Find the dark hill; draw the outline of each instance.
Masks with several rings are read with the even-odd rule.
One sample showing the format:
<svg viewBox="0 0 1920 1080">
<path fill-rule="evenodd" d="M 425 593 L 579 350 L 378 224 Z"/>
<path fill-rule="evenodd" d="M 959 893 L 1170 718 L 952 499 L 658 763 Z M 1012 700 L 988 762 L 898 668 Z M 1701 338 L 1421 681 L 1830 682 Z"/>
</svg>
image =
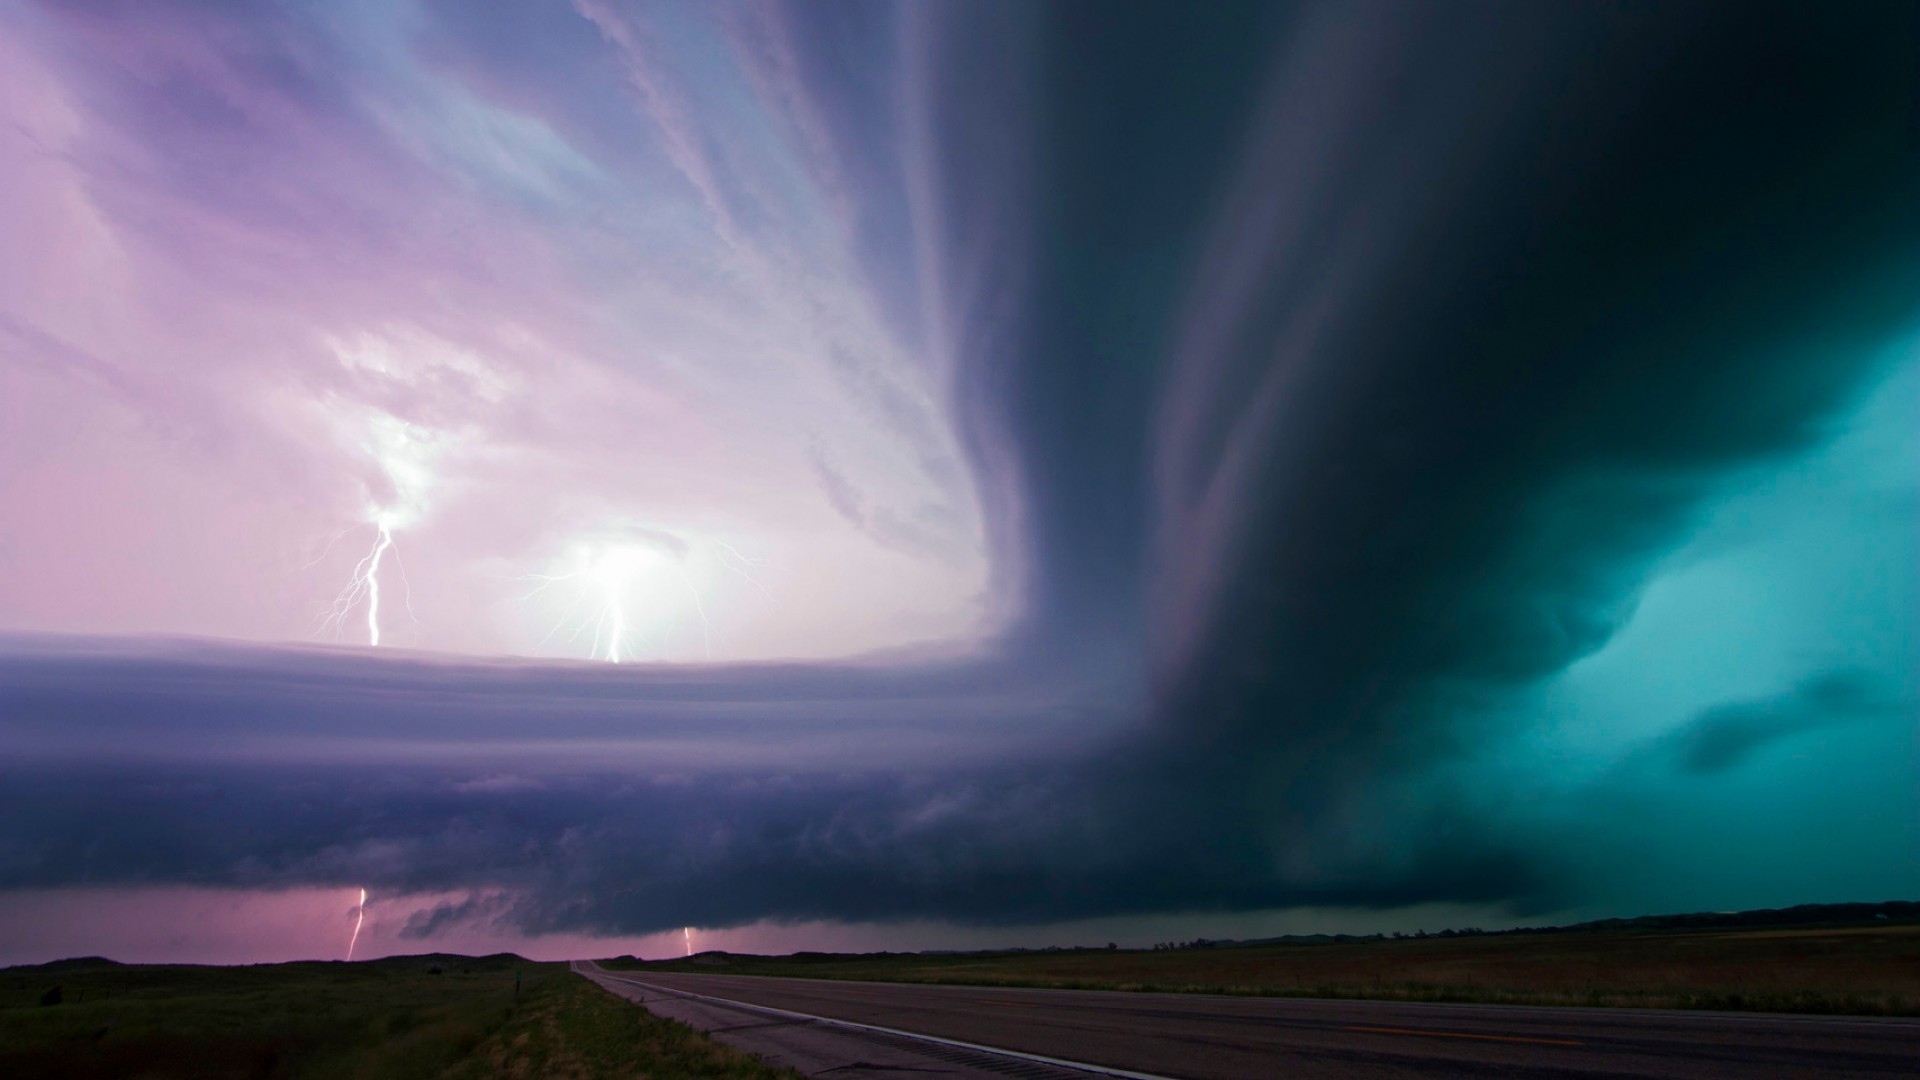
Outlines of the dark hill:
<svg viewBox="0 0 1920 1080">
<path fill-rule="evenodd" d="M 62 959 L 38 965 L 19 965 L 5 968 L 0 970 L 19 972 L 37 971 L 51 973 L 92 970 L 107 968 L 118 968 L 129 966 L 102 956 L 87 956 Z"/>
</svg>

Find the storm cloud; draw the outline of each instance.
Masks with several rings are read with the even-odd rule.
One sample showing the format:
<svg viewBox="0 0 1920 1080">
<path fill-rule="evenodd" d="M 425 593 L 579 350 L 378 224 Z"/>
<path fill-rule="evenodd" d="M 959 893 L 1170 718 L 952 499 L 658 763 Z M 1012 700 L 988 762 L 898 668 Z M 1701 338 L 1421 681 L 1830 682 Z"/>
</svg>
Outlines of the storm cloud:
<svg viewBox="0 0 1920 1080">
<path fill-rule="evenodd" d="M 1672 735 L 1671 750 L 1674 763 L 1686 773 L 1709 774 L 1729 770 L 1768 745 L 1794 736 L 1851 723 L 1913 716 L 1914 704 L 1898 699 L 1859 672 L 1843 671 L 1825 674 L 1776 697 L 1726 705 L 1707 710 Z"/>
<path fill-rule="evenodd" d="M 1001 926 L 1110 915 L 1463 901 L 1528 913 L 1610 902 L 1585 892 L 1611 852 L 1571 850 L 1554 811 L 1528 807 L 1540 771 L 1483 764 L 1549 724 L 1531 698 L 1615 644 L 1729 499 L 1833 447 L 1879 389 L 1909 371 L 1920 315 L 1920 24 L 1895 6 L 1522 4 L 992 4 L 715 8 L 745 85 L 736 96 L 675 99 L 651 54 L 691 39 L 686 12 L 583 4 L 584 19 L 423 9 L 436 69 L 539 117 L 597 171 L 671 169 L 692 185 L 743 275 L 783 280 L 803 259 L 769 223 L 788 183 L 816 191 L 850 263 L 798 309 L 864 289 L 876 324 L 920 355 L 910 379 L 834 354 L 884 436 L 797 435 L 793 478 L 838 526 L 949 568 L 981 550 L 976 633 L 838 659 L 604 666 L 111 635 L 0 637 L 0 887 L 351 884 L 403 895 L 474 891 L 417 915 L 407 937 L 481 919 L 536 933 L 930 918 Z M 1735 774 L 1767 742 L 1871 714 L 1886 779 L 1912 767 L 1912 580 L 1866 589 L 1850 654 L 1780 697 L 1689 711 L 1656 739 L 1676 786 Z M 600 69 L 640 82 L 666 166 L 627 161 L 621 133 L 577 99 Z M 788 175 L 715 134 L 744 100 L 793 148 Z M 1893 551 L 1917 535 L 1910 461 L 1870 512 Z M 182 125 L 211 139 L 223 121 L 206 102 Z M 322 116 L 360 117 L 357 105 L 298 97 Z M 1920 865 L 1875 880 L 1920 887 Z M 916 430 L 938 410 L 953 441 Z M 273 196 L 236 189 L 235 215 Z M 1601 806 L 1579 828 L 1608 835 Z"/>
</svg>

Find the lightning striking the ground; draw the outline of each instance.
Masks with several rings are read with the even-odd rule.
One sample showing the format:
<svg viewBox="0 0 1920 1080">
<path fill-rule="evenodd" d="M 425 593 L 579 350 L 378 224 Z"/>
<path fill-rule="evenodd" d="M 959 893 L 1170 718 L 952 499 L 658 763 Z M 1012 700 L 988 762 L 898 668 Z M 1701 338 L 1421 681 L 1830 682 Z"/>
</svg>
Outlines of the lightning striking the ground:
<svg viewBox="0 0 1920 1080">
<path fill-rule="evenodd" d="M 518 599 L 526 602 L 563 583 L 572 583 L 573 593 L 538 644 L 544 645 L 562 635 L 571 643 L 589 637 L 588 656 L 615 664 L 635 658 L 634 636 L 639 630 L 630 605 L 637 595 L 646 598 L 655 629 L 672 626 L 674 610 L 689 611 L 699 621 L 703 653 L 711 660 L 711 629 L 701 591 L 680 561 L 681 553 L 634 543 L 577 548 L 572 571 L 528 574 L 513 579 L 535 585 Z M 683 588 L 689 601 L 684 607 L 665 601 L 665 592 Z M 722 560 L 723 564 L 759 586 L 743 569 Z M 741 564 L 755 565 L 740 555 Z"/>
<path fill-rule="evenodd" d="M 382 594 L 379 573 L 383 559 L 395 543 L 389 519 L 383 516 L 374 522 L 376 533 L 372 547 L 355 565 L 347 583 L 337 595 L 325 614 L 322 625 L 323 631 L 329 631 L 337 638 L 342 635 L 346 621 L 356 609 L 364 605 L 369 646 L 379 646 L 381 641 L 380 612 Z"/>
<path fill-rule="evenodd" d="M 626 635 L 626 624 L 624 611 L 617 594 L 611 594 L 607 602 L 609 617 L 609 624 L 607 630 L 607 646 L 605 658 L 608 662 L 620 663 L 620 646 Z"/>
<path fill-rule="evenodd" d="M 683 935 L 685 943 L 685 953 L 688 957 L 692 955 L 690 927 L 683 927 Z"/>
<path fill-rule="evenodd" d="M 364 911 L 367 901 L 367 893 L 365 888 L 361 888 L 359 902 L 356 908 L 356 923 L 350 939 L 349 947 L 345 959 L 351 962 L 358 937 L 364 921 Z"/>
<path fill-rule="evenodd" d="M 375 546 L 366 561 L 365 579 L 367 599 L 367 622 L 370 646 L 378 646 L 380 641 L 379 617 L 380 587 L 378 575 L 379 565 L 383 555 L 392 545 L 391 530 L 384 524 L 379 524 Z"/>
<path fill-rule="evenodd" d="M 621 594 L 630 568 L 627 560 L 608 554 L 587 562 L 581 569 L 561 574 L 528 574 L 516 580 L 538 583 L 519 599 L 530 600 L 558 583 L 578 582 L 575 594 L 539 644 L 544 644 L 564 632 L 568 633 L 568 641 L 577 641 L 590 626 L 592 634 L 589 656 L 615 663 L 621 662 L 623 646 L 628 634 L 626 614 Z M 580 617 L 581 609 L 589 606 L 589 599 L 594 600 L 592 618 Z"/>
</svg>

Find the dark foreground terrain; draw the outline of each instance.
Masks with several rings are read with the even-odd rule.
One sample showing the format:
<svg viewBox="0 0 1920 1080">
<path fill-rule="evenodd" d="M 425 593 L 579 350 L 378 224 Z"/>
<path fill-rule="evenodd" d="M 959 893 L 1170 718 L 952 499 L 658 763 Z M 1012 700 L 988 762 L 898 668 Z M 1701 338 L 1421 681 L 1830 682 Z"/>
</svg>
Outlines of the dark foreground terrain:
<svg viewBox="0 0 1920 1080">
<path fill-rule="evenodd" d="M 771 1078 L 792 1075 L 608 995 L 559 963 L 535 963 L 507 955 L 478 958 L 436 955 L 350 963 L 317 962 L 233 967 L 120 965 L 98 958 L 0 970 L 0 1077 L 69 1078 L 278 1077 L 682 1077 Z"/>
<path fill-rule="evenodd" d="M 629 957 L 600 961 L 610 971 L 698 973 L 1063 989 L 1094 989 L 1433 1002 L 1693 1009 L 1875 1016 L 1920 1016 L 1920 923 L 1897 923 L 1871 918 L 1864 925 L 1676 926 L 1655 921 L 1571 930 L 1394 939 L 1306 940 L 1241 946 L 1144 950 L 1085 949 L 951 954 L 800 954 L 770 957 L 714 953 L 651 963 Z"/>
<path fill-rule="evenodd" d="M 1755 1080 L 1911 1080 L 1920 1057 L 1920 1020 L 1884 1017 L 1813 1017 L 1761 1013 L 1508 1006 L 925 985 L 657 972 L 611 974 L 584 963 L 581 969 L 610 989 L 823 1080 L 864 1076 L 963 1077 L 986 1080 L 1011 1074 L 1039 1080 L 1085 1080 L 1086 1072 L 1060 1068 L 1066 1062 L 1140 1080 L 1452 1080 L 1495 1076 L 1516 1080 Z M 881 1073 L 874 1053 L 909 1050 L 907 1032 L 919 1038 L 917 1060 L 893 1059 Z"/>
</svg>

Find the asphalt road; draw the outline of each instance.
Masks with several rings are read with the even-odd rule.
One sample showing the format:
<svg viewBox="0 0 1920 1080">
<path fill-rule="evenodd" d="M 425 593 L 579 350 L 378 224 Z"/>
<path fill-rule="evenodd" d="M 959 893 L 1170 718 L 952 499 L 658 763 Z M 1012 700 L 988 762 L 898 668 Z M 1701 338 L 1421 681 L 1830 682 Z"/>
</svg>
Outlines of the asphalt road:
<svg viewBox="0 0 1920 1080">
<path fill-rule="evenodd" d="M 1029 990 L 645 972 L 600 972 L 625 982 L 1062 1059 L 1190 1080 L 1242 1080 L 1246 1078 L 1665 1077 L 1706 1079 L 1920 1077 L 1920 1020 L 1638 1010 L 1442 1005 L 1108 992 Z"/>
</svg>

